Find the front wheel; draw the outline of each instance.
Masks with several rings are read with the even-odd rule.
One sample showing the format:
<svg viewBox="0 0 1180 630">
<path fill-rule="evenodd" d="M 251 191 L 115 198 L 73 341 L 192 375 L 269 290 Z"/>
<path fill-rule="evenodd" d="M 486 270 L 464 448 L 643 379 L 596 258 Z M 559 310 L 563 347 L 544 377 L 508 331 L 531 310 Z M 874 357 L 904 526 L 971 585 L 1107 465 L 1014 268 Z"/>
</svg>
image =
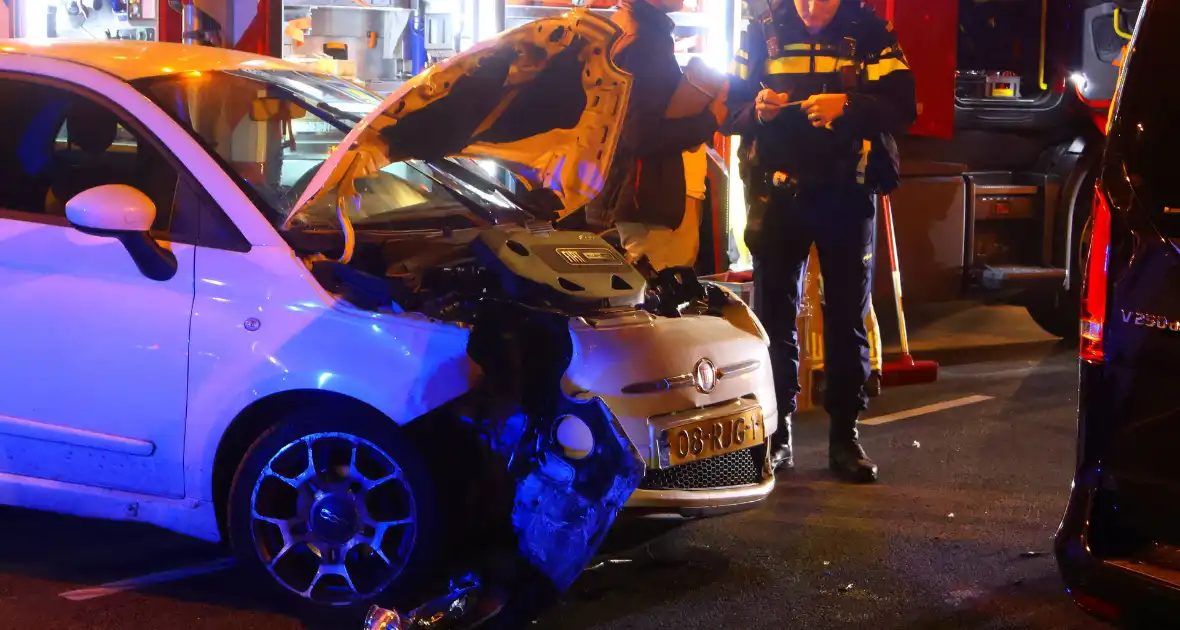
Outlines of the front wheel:
<svg viewBox="0 0 1180 630">
<path fill-rule="evenodd" d="M 386 593 L 395 605 L 413 604 L 418 579 L 438 560 L 436 537 L 437 498 L 427 468 L 418 453 L 398 435 L 391 421 L 365 414 L 348 416 L 341 409 L 311 408 L 288 414 L 255 441 L 241 463 L 230 488 L 227 521 L 231 544 L 240 563 L 291 599 L 320 606 L 367 606 Z"/>
</svg>

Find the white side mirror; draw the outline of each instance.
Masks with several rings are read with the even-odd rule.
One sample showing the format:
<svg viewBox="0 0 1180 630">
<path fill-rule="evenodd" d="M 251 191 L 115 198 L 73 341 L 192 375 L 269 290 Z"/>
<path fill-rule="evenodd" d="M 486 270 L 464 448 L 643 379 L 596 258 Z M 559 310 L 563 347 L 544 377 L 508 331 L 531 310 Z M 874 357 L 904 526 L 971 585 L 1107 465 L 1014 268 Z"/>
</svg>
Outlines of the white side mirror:
<svg viewBox="0 0 1180 630">
<path fill-rule="evenodd" d="M 102 232 L 146 232 L 150 230 L 155 218 L 156 210 L 151 200 L 143 193 L 132 187 L 119 184 L 110 184 L 87 189 L 66 202 L 66 217 L 71 224 L 81 229 Z"/>
<path fill-rule="evenodd" d="M 148 234 L 155 220 L 156 210 L 154 204 L 145 194 L 130 186 L 114 184 L 95 187 L 78 194 L 66 202 L 66 219 L 79 231 L 96 236 L 115 238 L 121 242 L 142 274 L 151 280 L 166 281 L 175 276 L 178 268 L 178 262 L 173 252 L 161 246 Z"/>
</svg>

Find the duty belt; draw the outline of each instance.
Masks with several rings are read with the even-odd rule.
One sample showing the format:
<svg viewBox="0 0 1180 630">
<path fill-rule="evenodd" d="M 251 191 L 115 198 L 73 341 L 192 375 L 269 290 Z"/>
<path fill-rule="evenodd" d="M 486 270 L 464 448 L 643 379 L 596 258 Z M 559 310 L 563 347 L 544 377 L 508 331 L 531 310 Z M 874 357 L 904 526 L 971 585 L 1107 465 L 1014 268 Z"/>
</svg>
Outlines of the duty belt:
<svg viewBox="0 0 1180 630">
<path fill-rule="evenodd" d="M 794 196 L 798 194 L 799 182 L 795 177 L 784 171 L 774 171 L 766 175 L 766 182 L 769 187 L 783 193 Z"/>
</svg>

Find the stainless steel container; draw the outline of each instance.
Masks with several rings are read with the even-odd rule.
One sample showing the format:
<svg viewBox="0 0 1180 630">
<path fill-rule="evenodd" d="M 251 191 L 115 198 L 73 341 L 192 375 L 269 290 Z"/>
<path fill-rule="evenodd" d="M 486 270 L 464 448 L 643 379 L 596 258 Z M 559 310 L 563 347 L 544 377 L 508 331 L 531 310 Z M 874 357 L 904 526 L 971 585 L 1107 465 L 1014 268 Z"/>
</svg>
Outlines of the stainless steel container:
<svg viewBox="0 0 1180 630">
<path fill-rule="evenodd" d="M 301 55 L 322 53 L 356 62 L 356 78 L 366 82 L 378 82 L 404 79 L 410 69 L 407 27 L 412 12 L 408 7 L 316 6 L 311 9 L 311 30 L 300 50 Z"/>
</svg>

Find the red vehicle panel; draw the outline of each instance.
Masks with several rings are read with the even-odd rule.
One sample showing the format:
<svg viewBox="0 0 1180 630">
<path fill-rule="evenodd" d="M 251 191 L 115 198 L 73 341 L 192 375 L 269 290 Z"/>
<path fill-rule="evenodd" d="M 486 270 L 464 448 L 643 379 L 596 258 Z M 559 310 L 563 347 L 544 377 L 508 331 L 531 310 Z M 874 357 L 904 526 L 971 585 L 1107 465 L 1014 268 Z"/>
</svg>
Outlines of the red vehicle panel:
<svg viewBox="0 0 1180 630">
<path fill-rule="evenodd" d="M 954 132 L 954 105 L 957 39 L 958 5 L 954 2 L 932 2 L 920 0 L 869 0 L 869 4 L 882 16 L 891 22 L 908 59 L 917 84 L 918 118 L 910 133 L 915 135 L 951 138 Z"/>
</svg>

